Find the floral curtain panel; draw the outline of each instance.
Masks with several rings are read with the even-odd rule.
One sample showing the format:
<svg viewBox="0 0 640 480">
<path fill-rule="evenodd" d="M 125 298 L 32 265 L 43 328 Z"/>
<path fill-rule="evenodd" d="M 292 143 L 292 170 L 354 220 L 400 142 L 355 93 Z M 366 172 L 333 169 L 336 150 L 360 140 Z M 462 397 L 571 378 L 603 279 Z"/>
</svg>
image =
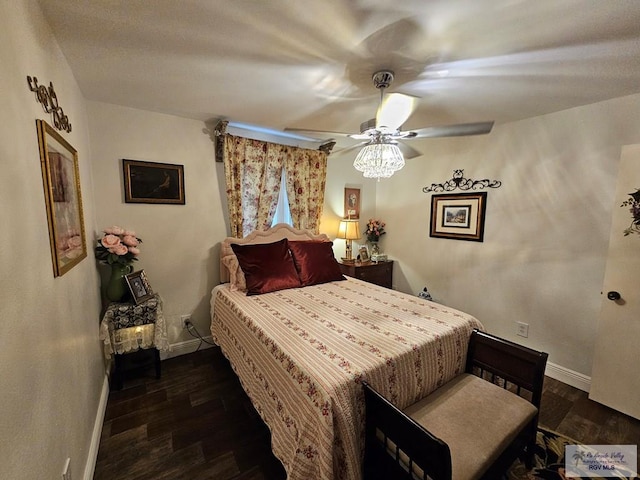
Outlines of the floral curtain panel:
<svg viewBox="0 0 640 480">
<path fill-rule="evenodd" d="M 231 233 L 233 237 L 241 238 L 254 230 L 267 230 L 270 226 L 276 209 L 283 168 L 286 172 L 287 186 L 291 214 L 295 228 L 309 229 L 317 233 L 323 207 L 326 172 L 327 154 L 324 152 L 277 144 L 224 134 L 224 162 Z"/>
<path fill-rule="evenodd" d="M 290 147 L 296 150 L 295 154 L 287 157 L 286 174 L 287 193 L 291 215 L 295 228 L 308 229 L 317 234 L 319 233 L 319 225 L 323 210 L 326 179 L 327 154 L 320 151 Z"/>
<path fill-rule="evenodd" d="M 264 230 L 270 226 L 276 209 L 280 186 L 283 164 L 279 150 L 278 145 L 226 134 L 224 144 L 224 158 L 227 193 L 231 231 L 231 236 L 241 238 L 253 230 Z"/>
</svg>

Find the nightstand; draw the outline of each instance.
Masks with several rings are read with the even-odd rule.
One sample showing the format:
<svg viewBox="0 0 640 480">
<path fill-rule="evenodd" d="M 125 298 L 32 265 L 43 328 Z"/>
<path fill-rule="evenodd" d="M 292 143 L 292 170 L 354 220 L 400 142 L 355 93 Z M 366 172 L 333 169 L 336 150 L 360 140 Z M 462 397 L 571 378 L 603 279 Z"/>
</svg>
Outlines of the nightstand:
<svg viewBox="0 0 640 480">
<path fill-rule="evenodd" d="M 381 262 L 347 263 L 337 262 L 339 263 L 342 274 L 391 289 L 392 285 L 393 260 Z"/>
<path fill-rule="evenodd" d="M 101 322 L 99 338 L 103 341 L 105 357 L 109 359 L 114 355 L 114 368 L 112 376 L 112 386 L 116 389 L 122 389 L 124 372 L 145 366 L 151 356 L 155 367 L 156 378 L 160 378 L 161 373 L 160 350 L 169 350 L 165 321 L 162 310 L 162 301 L 157 293 L 151 298 L 139 304 L 112 302 L 108 305 Z"/>
</svg>

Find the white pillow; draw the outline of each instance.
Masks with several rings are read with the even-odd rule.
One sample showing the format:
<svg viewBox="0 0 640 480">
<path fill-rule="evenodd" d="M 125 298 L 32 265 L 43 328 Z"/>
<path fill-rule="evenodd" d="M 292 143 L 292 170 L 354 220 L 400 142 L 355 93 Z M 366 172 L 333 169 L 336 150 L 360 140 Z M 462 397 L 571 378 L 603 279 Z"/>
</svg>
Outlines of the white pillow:
<svg viewBox="0 0 640 480">
<path fill-rule="evenodd" d="M 237 258 L 234 253 L 230 255 L 227 255 L 222 258 L 222 264 L 228 269 L 230 278 L 230 286 L 231 290 L 247 291 L 246 282 L 244 274 L 240 266 Z"/>
</svg>

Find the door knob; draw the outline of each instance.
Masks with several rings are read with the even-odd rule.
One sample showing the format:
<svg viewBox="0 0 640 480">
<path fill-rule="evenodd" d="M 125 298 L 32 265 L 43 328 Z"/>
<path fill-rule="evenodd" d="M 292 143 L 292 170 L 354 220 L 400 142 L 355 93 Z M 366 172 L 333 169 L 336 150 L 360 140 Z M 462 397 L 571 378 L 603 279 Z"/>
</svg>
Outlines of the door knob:
<svg viewBox="0 0 640 480">
<path fill-rule="evenodd" d="M 610 291 L 607 293 L 607 297 L 609 300 L 616 301 L 621 299 L 621 296 L 619 292 L 615 291 Z"/>
</svg>

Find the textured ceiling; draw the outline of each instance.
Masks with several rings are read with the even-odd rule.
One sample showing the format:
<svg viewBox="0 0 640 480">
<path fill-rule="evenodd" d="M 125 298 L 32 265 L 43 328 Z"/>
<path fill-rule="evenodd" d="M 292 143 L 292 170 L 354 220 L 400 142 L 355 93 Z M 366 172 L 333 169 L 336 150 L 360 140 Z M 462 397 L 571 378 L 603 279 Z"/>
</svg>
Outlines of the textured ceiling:
<svg viewBox="0 0 640 480">
<path fill-rule="evenodd" d="M 358 132 L 360 123 L 374 116 L 380 96 L 371 83 L 371 75 L 381 68 L 393 70 L 397 78 L 389 90 L 419 96 L 418 106 L 405 128 L 490 120 L 503 123 L 640 92 L 640 0 L 620 0 L 322 0 L 40 0 L 42 8 L 86 98 L 99 101 L 203 120 L 221 118 L 281 130 L 287 127 L 350 132 Z"/>
</svg>

